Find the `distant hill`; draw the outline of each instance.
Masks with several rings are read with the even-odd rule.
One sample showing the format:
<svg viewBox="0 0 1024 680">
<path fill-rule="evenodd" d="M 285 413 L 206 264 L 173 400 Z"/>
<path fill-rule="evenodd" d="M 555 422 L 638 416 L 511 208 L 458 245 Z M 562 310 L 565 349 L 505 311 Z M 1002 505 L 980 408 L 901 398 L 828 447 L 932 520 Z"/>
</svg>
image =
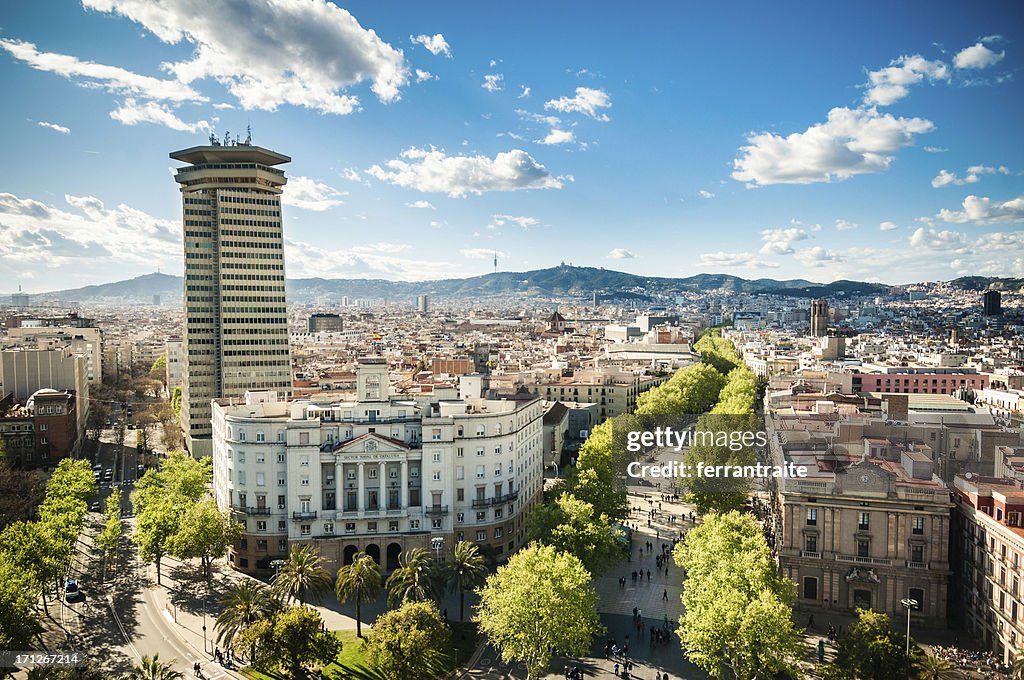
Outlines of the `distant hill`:
<svg viewBox="0 0 1024 680">
<path fill-rule="evenodd" d="M 965 290 L 969 290 L 982 291 L 990 288 L 998 290 L 1009 291 L 1017 291 L 1024 287 L 1024 279 L 1018 278 L 985 277 L 977 276 L 969 276 L 955 279 L 949 282 L 951 286 Z"/>
<path fill-rule="evenodd" d="M 378 279 L 326 279 L 322 278 L 288 279 L 287 291 L 290 301 L 310 302 L 323 295 L 346 295 L 355 299 L 401 299 L 426 294 L 452 299 L 481 299 L 513 295 L 521 297 L 587 297 L 597 293 L 603 300 L 624 299 L 648 299 L 682 293 L 716 290 L 749 293 L 771 293 L 800 297 L 883 294 L 889 287 L 880 284 L 846 281 L 821 284 L 801 279 L 787 280 L 762 279 L 750 280 L 727 274 L 702 274 L 681 278 L 649 277 L 601 268 L 562 266 L 524 272 L 497 272 L 475 277 L 414 282 L 401 282 Z M 182 299 L 183 277 L 156 273 L 123 281 L 31 295 L 33 302 L 57 300 L 86 302 L 116 299 L 125 302 L 149 303 L 156 294 L 165 302 Z"/>
</svg>

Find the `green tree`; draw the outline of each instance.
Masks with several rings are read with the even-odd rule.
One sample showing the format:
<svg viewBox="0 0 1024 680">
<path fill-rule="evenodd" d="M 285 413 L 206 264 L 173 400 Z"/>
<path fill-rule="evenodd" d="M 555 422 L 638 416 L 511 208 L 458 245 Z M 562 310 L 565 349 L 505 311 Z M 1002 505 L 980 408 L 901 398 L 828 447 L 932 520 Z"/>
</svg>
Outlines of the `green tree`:
<svg viewBox="0 0 1024 680">
<path fill-rule="evenodd" d="M 355 599 L 357 628 L 357 637 L 363 637 L 361 631 L 361 605 L 364 600 L 372 600 L 379 596 L 381 589 L 381 572 L 380 567 L 373 558 L 363 552 L 357 552 L 351 563 L 338 569 L 335 585 L 335 592 L 339 603 L 345 603 L 350 597 Z"/>
<path fill-rule="evenodd" d="M 385 680 L 422 680 L 435 677 L 442 667 L 445 653 L 449 646 L 450 632 L 433 602 L 406 602 L 400 608 L 383 613 L 377 619 L 367 637 L 364 649 L 371 664 Z"/>
<path fill-rule="evenodd" d="M 15 522 L 7 526 L 0 535 L 0 553 L 6 558 L 7 562 L 29 578 L 33 584 L 32 592 L 42 596 L 45 605 L 47 591 L 58 590 L 62 585 L 62 577 L 70 560 L 70 547 L 67 541 L 61 539 L 51 526 L 44 522 L 39 522 Z"/>
<path fill-rule="evenodd" d="M 719 394 L 726 382 L 724 376 L 711 365 L 700 363 L 679 370 L 668 380 L 659 386 L 648 391 L 638 397 L 636 413 L 640 415 L 651 415 L 656 414 L 677 416 L 701 413 L 707 410 L 717 401 Z"/>
<path fill-rule="evenodd" d="M 163 557 L 170 552 L 168 548 L 171 538 L 178 532 L 184 508 L 172 498 L 156 497 L 147 499 L 142 510 L 137 510 L 136 527 L 132 537 L 139 549 L 140 559 L 144 562 L 154 562 L 157 574 L 157 583 L 161 584 L 161 562 Z"/>
<path fill-rule="evenodd" d="M 122 535 L 121 512 L 121 488 L 115 488 L 106 500 L 103 526 L 96 538 L 96 544 L 103 552 L 103 568 L 101 574 L 101 580 L 105 580 L 106 566 L 111 556 L 115 553 Z"/>
<path fill-rule="evenodd" d="M 537 506 L 527 517 L 528 540 L 543 543 L 577 556 L 592 575 L 599 575 L 623 555 L 622 532 L 614 527 L 606 515 L 596 515 L 592 505 L 567 493 L 559 496 L 554 504 Z"/>
<path fill-rule="evenodd" d="M 930 655 L 926 655 L 918 659 L 915 666 L 918 677 L 922 680 L 962 680 L 963 674 L 956 666 L 945 660 L 935 656 Z"/>
<path fill-rule="evenodd" d="M 283 601 L 294 597 L 304 606 L 309 597 L 318 602 L 331 587 L 330 574 L 321 566 L 322 558 L 313 546 L 293 547 L 288 559 L 272 580 L 272 589 Z"/>
<path fill-rule="evenodd" d="M 241 643 L 252 642 L 257 650 L 252 664 L 261 670 L 284 671 L 291 680 L 304 680 L 315 669 L 333 662 L 341 650 L 341 642 L 333 632 L 321 630 L 323 621 L 317 611 L 303 605 L 282 610 L 269 619 L 263 619 L 248 627 L 241 637 Z"/>
<path fill-rule="evenodd" d="M 521 661 L 526 664 L 529 679 L 538 678 L 548 667 L 555 654 L 579 656 L 589 652 L 592 636 L 604 632 L 597 613 L 597 595 L 591 585 L 591 575 L 576 556 L 534 543 L 514 555 L 488 579 L 480 591 L 480 601 L 475 619 L 480 629 L 499 650 L 505 662 Z"/>
<path fill-rule="evenodd" d="M 452 561 L 445 566 L 445 579 L 450 592 L 459 594 L 459 620 L 464 622 L 464 601 L 466 591 L 474 589 L 480 586 L 485 582 L 488 572 L 485 560 L 477 545 L 468 541 L 459 541 L 454 548 Z"/>
<path fill-rule="evenodd" d="M 694 428 L 695 441 L 684 454 L 684 462 L 692 471 L 701 466 L 726 467 L 754 465 L 757 459 L 755 449 L 751 446 L 746 446 L 738 439 L 734 443 L 731 438 L 763 429 L 760 418 L 751 414 L 741 415 L 718 414 L 713 412 L 699 417 Z M 699 513 L 715 512 L 724 513 L 741 507 L 748 497 L 750 490 L 750 478 L 742 476 L 726 476 L 718 477 L 694 475 L 687 480 L 688 499 L 696 505 Z"/>
<path fill-rule="evenodd" d="M 257 655 L 251 646 L 246 649 L 240 649 L 236 643 L 246 632 L 249 628 L 258 622 L 271 619 L 280 608 L 280 603 L 264 585 L 253 582 L 244 581 L 226 593 L 221 599 L 222 611 L 217 617 L 215 625 L 217 643 L 238 651 L 247 653 L 251 659 Z"/>
<path fill-rule="evenodd" d="M 180 424 L 181 412 L 182 390 L 181 386 L 177 386 L 173 389 L 170 401 L 173 411 Z"/>
<path fill-rule="evenodd" d="M 575 468 L 570 471 L 562 488 L 566 492 L 591 504 L 598 515 L 603 514 L 613 520 L 623 519 L 629 512 L 624 483 L 620 478 L 628 464 L 626 448 L 617 445 L 613 432 L 624 431 L 631 427 L 619 417 L 596 426 L 581 447 Z"/>
<path fill-rule="evenodd" d="M 60 461 L 56 467 L 47 484 L 47 494 L 56 497 L 70 497 L 83 502 L 91 496 L 96 494 L 97 488 L 91 468 L 87 460 L 66 459 Z"/>
<path fill-rule="evenodd" d="M 674 555 L 676 562 L 687 570 L 687 583 L 683 593 L 684 613 L 680 619 L 679 633 L 684 650 L 690 661 L 718 679 L 728 676 L 740 678 L 770 676 L 790 670 L 799 648 L 799 636 L 792 623 L 793 583 L 777 575 L 774 561 L 757 520 L 751 516 L 734 511 L 726 514 L 711 513 L 677 545 Z"/>
<path fill-rule="evenodd" d="M 898 680 L 905 676 L 908 661 L 906 653 L 906 637 L 893 628 L 888 614 L 864 609 L 857 609 L 857 620 L 849 629 L 847 634 L 841 638 L 836 659 L 836 664 L 853 672 L 855 676 L 877 680 Z M 919 647 L 911 640 L 911 662 L 917 661 L 923 654 Z"/>
<path fill-rule="evenodd" d="M 440 594 L 438 565 L 425 548 L 414 548 L 402 553 L 399 557 L 399 567 L 393 571 L 386 584 L 388 607 L 394 607 L 407 601 L 425 601 L 434 599 Z"/>
<path fill-rule="evenodd" d="M 127 680 L 182 680 L 184 676 L 181 672 L 173 669 L 174 661 L 164 662 L 159 659 L 158 653 L 151 656 L 143 656 L 139 664 L 126 674 Z"/>
<path fill-rule="evenodd" d="M 210 579 L 212 562 L 225 554 L 228 546 L 241 537 L 244 532 L 244 524 L 232 521 L 229 513 L 219 511 L 216 502 L 213 498 L 208 497 L 192 505 L 185 511 L 177 530 L 168 542 L 168 552 L 181 560 L 199 558 L 203 576 Z"/>
<path fill-rule="evenodd" d="M 40 629 L 38 616 L 34 607 L 40 592 L 39 586 L 32 575 L 10 559 L 5 553 L 0 552 L 0 649 L 14 650 L 21 649 L 32 649 L 35 636 Z"/>
</svg>

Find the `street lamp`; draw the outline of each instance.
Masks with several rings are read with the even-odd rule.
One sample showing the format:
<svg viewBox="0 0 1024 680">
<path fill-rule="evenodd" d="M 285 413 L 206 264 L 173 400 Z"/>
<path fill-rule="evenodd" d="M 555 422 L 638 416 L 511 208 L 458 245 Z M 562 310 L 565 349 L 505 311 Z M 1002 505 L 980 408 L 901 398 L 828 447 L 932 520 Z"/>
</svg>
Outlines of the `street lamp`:
<svg viewBox="0 0 1024 680">
<path fill-rule="evenodd" d="M 911 611 L 919 606 L 919 604 L 917 600 L 910 598 L 905 598 L 901 600 L 901 604 L 907 609 L 907 622 L 906 645 L 906 676 L 909 680 L 910 666 L 910 633 Z"/>
<path fill-rule="evenodd" d="M 431 541 L 432 548 L 435 552 L 435 560 L 439 562 L 440 560 L 440 551 L 442 550 L 444 545 L 444 541 L 443 537 L 434 537 Z"/>
<path fill-rule="evenodd" d="M 557 463 L 552 463 L 551 466 L 552 467 L 554 471 L 554 475 L 555 479 L 559 479 L 559 468 Z"/>
</svg>

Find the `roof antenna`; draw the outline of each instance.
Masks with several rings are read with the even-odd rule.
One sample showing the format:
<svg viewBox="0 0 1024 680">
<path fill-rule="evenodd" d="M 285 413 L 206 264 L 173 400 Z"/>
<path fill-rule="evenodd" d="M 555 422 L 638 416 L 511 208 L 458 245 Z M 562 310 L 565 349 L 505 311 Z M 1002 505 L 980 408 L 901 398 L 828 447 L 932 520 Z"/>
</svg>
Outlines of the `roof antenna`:
<svg viewBox="0 0 1024 680">
<path fill-rule="evenodd" d="M 249 146 L 251 145 L 251 124 L 247 124 L 247 136 L 245 140 L 244 145 Z"/>
</svg>

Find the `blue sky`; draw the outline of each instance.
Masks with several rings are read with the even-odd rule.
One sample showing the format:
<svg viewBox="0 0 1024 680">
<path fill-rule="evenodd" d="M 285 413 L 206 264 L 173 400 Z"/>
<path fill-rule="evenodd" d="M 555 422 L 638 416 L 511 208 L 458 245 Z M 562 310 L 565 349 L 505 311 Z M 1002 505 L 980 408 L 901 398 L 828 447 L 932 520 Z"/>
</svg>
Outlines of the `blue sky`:
<svg viewBox="0 0 1024 680">
<path fill-rule="evenodd" d="M 1024 276 L 1024 142 L 1020 132 L 1023 21 L 1014 3 L 851 3 L 808 10 L 806 3 L 650 3 L 640 10 L 617 3 L 540 3 L 275 2 L 84 0 L 83 4 L 19 3 L 0 18 L 0 75 L 8 96 L 1 111 L 6 162 L 0 167 L 0 277 L 29 291 L 109 281 L 154 271 L 181 272 L 180 203 L 167 152 L 203 143 L 209 132 L 240 134 L 251 123 L 254 143 L 291 155 L 285 222 L 287 275 L 415 280 L 487 273 L 497 251 L 501 270 L 526 270 L 570 262 L 666 277 L 722 271 L 750 278 L 862 279 L 898 283 L 976 274 Z"/>
</svg>

